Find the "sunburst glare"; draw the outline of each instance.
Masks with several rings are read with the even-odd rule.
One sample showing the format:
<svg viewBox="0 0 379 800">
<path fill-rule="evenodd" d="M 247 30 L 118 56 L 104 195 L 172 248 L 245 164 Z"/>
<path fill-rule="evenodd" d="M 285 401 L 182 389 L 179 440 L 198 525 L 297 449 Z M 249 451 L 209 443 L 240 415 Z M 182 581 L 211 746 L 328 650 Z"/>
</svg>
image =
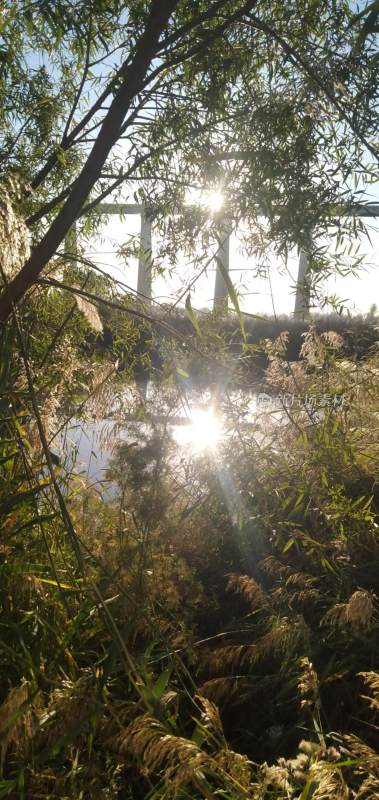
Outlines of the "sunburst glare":
<svg viewBox="0 0 379 800">
<path fill-rule="evenodd" d="M 219 190 L 214 190 L 207 193 L 206 196 L 205 203 L 210 210 L 214 213 L 220 211 L 222 207 L 224 202 L 224 198 L 222 192 Z"/>
<path fill-rule="evenodd" d="M 222 439 L 224 433 L 221 419 L 217 416 L 212 408 L 206 409 L 193 409 L 188 418 L 188 423 L 181 426 L 177 426 L 174 431 L 174 438 L 178 445 L 183 446 L 187 446 L 195 453 L 200 453 L 215 450 Z"/>
<path fill-rule="evenodd" d="M 220 211 L 224 203 L 224 197 L 220 189 L 205 190 L 197 189 L 191 189 L 186 193 L 185 205 L 200 206 L 206 209 L 211 213 L 216 213 Z"/>
</svg>

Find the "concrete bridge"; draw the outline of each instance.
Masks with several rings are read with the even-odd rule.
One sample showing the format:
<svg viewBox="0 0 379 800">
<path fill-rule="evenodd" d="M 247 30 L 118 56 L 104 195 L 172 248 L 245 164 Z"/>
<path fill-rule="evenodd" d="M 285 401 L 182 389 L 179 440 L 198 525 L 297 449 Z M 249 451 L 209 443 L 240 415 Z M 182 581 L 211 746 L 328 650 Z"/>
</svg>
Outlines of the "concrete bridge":
<svg viewBox="0 0 379 800">
<path fill-rule="evenodd" d="M 98 206 L 99 214 L 120 216 L 135 215 L 140 215 L 140 252 L 138 268 L 137 291 L 138 296 L 147 304 L 151 304 L 152 294 L 152 278 L 151 274 L 152 254 L 152 219 L 145 208 L 138 204 L 131 204 L 105 203 Z M 223 272 L 229 272 L 230 242 L 230 236 L 227 232 L 228 228 L 227 222 L 225 219 L 220 225 L 220 230 L 225 229 L 225 236 L 221 237 L 221 241 L 215 256 L 216 270 L 213 298 L 213 307 L 223 306 L 227 302 L 228 294 L 228 288 L 224 279 Z M 308 280 L 309 264 L 307 253 L 300 249 L 298 260 L 298 267 L 294 307 L 293 314 L 298 317 L 306 316 L 309 310 L 309 284 Z M 350 213 L 360 217 L 371 218 L 379 217 L 379 203 L 357 204 Z"/>
</svg>

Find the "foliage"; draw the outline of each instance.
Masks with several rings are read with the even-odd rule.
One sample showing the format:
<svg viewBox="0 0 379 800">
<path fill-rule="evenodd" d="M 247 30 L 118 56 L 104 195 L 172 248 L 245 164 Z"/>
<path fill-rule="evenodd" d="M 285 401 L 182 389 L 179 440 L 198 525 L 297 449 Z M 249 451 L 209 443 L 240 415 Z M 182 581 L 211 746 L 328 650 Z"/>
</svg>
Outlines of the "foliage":
<svg viewBox="0 0 379 800">
<path fill-rule="evenodd" d="M 4 321 L 11 313 L 10 297 L 18 304 L 44 271 L 75 223 L 85 237 L 98 222 L 96 207 L 105 197 L 145 203 L 164 237 L 162 251 L 154 266 L 160 270 L 176 265 L 180 251 L 193 255 L 201 242 L 202 246 L 194 261 L 197 277 L 206 269 L 209 249 L 216 247 L 224 224 L 217 213 L 210 217 L 206 205 L 195 209 L 188 204 L 188 191 L 222 190 L 226 198 L 223 213 L 232 229 L 243 219 L 247 228 L 246 248 L 262 257 L 270 246 L 285 255 L 294 244 L 308 252 L 316 289 L 321 275 L 330 270 L 330 257 L 313 243 L 325 232 L 337 239 L 333 268 L 342 271 L 356 263 L 346 250 L 346 237 L 356 235 L 360 219 L 342 215 L 345 210 L 355 211 L 367 185 L 377 176 L 377 62 L 371 27 L 375 8 L 355 17 L 345 0 L 330 3 L 305 0 L 288 4 L 250 0 L 244 4 L 227 0 L 211 3 L 167 0 L 163 3 L 117 2 L 61 3 L 5 3 L 2 11 L 0 153 L 2 174 L 19 173 L 24 186 L 17 204 L 29 227 L 35 248 L 0 299 L 0 318 Z"/>
<path fill-rule="evenodd" d="M 221 217 L 186 205 L 185 189 L 223 188 L 226 217 L 248 222 L 247 248 L 263 254 L 271 242 L 284 256 L 294 243 L 308 250 L 315 280 L 332 269 L 324 249 L 313 245 L 313 234 L 334 233 L 337 245 L 334 268 L 345 270 L 351 265 L 342 238 L 357 231 L 357 220 L 339 215 L 360 200 L 358 180 L 370 181 L 376 156 L 377 57 L 375 52 L 376 2 L 355 16 L 346 2 L 171 2 L 6 2 L 2 11 L 0 150 L 3 171 L 0 213 L 1 266 L 0 330 L 0 798 L 136 799 L 319 800 L 372 800 L 379 795 L 378 530 L 379 514 L 378 362 L 376 318 L 352 322 L 347 345 L 343 321 L 328 330 L 319 321 L 306 325 L 244 321 L 232 282 L 227 288 L 236 313 L 196 316 L 185 280 L 186 316 L 152 311 L 85 258 L 84 238 L 97 229 L 96 203 L 118 189 L 147 203 L 164 237 L 158 270 L 173 267 L 181 249 L 192 255 L 200 239 L 204 247 L 194 260 L 200 276 L 207 266 L 206 248 L 220 240 Z M 107 418 L 113 427 L 104 444 L 112 451 L 105 480 L 94 484 L 76 462 L 67 443 L 75 428 Z M 179 445 L 174 431 L 195 404 L 209 404 L 222 421 L 223 434 L 217 448 L 198 452 Z M 261 386 L 252 383 L 250 370 L 259 362 Z M 76 242 L 72 226 L 79 218 L 81 238 Z M 263 390 L 267 408 L 261 408 L 256 390 Z"/>
<path fill-rule="evenodd" d="M 72 472 L 50 464 L 33 423 L 46 417 L 47 394 L 39 396 L 39 384 L 28 385 L 28 366 L 34 370 L 46 346 L 41 339 L 24 353 L 24 331 L 15 323 L 15 342 L 3 337 L 2 397 L 1 514 L 2 533 L 1 729 L 4 797 L 161 797 L 300 798 L 375 797 L 378 789 L 376 718 L 377 713 L 378 587 L 377 497 L 378 445 L 375 437 L 377 354 L 354 364 L 340 354 L 340 335 L 307 331 L 300 362 L 287 362 L 284 335 L 267 349 L 266 389 L 272 397 L 296 395 L 295 403 L 276 412 L 258 411 L 253 424 L 246 416 L 246 403 L 234 392 L 219 397 L 219 411 L 227 422 L 227 434 L 216 458 L 179 452 L 166 427 L 177 415 L 183 392 L 182 378 L 157 386 L 145 401 L 145 434 L 136 421 L 127 421 L 128 409 L 119 410 L 118 426 L 129 431 L 117 448 L 109 474 L 119 490 L 107 499 Z M 75 398 L 75 368 L 81 345 L 76 338 L 76 350 L 65 351 L 66 384 L 58 381 L 58 352 L 49 360 L 48 383 L 59 397 L 53 429 L 65 418 L 66 401 Z M 47 318 L 59 325 L 58 307 L 54 296 Z M 326 406 L 323 397 L 344 397 L 344 405 Z M 17 358 L 9 359 L 10 349 L 19 351 Z M 70 522 L 62 514 L 62 500 Z"/>
</svg>

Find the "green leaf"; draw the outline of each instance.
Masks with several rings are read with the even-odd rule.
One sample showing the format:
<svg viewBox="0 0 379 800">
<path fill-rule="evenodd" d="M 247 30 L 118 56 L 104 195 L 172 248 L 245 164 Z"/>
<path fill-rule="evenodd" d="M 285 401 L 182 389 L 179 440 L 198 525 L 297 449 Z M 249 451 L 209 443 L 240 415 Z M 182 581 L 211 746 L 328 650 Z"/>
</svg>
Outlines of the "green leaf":
<svg viewBox="0 0 379 800">
<path fill-rule="evenodd" d="M 63 167 L 67 167 L 66 155 L 64 149 L 59 146 L 58 145 L 56 153 L 58 161 Z"/>
<path fill-rule="evenodd" d="M 29 441 L 27 434 L 25 430 L 21 425 L 16 417 L 13 417 L 13 422 L 20 436 L 23 441 L 23 444 L 25 444 L 30 452 L 32 451 L 32 447 Z"/>
<path fill-rule="evenodd" d="M 187 378 L 189 378 L 189 376 L 188 372 L 187 372 L 181 368 L 177 367 L 176 370 L 177 374 L 182 377 Z"/>
<path fill-rule="evenodd" d="M 310 791 L 314 784 L 314 780 L 312 776 L 308 779 L 308 780 L 299 798 L 299 800 L 307 800 L 310 796 Z"/>
<path fill-rule="evenodd" d="M 304 496 L 305 494 L 304 491 L 300 492 L 297 498 L 294 506 L 293 509 L 294 510 L 300 506 L 304 498 Z"/>
<path fill-rule="evenodd" d="M 162 696 L 167 686 L 171 676 L 172 672 L 172 668 L 168 668 L 163 671 L 154 685 L 152 689 L 152 694 L 155 699 L 159 700 Z"/>
<path fill-rule="evenodd" d="M 323 567 L 327 569 L 335 575 L 338 575 L 338 573 L 329 560 L 324 557 L 322 557 L 320 562 Z"/>
<path fill-rule="evenodd" d="M 228 293 L 239 320 L 242 335 L 245 343 L 247 339 L 244 325 L 242 313 L 240 309 L 238 298 L 234 286 L 232 282 L 228 271 L 223 263 L 221 259 L 217 258 L 217 264 L 228 290 Z"/>
<path fill-rule="evenodd" d="M 202 334 L 200 329 L 196 315 L 192 307 L 190 293 L 188 293 L 185 304 L 186 313 L 192 324 L 198 336 L 202 339 Z"/>
<path fill-rule="evenodd" d="M 3 780 L 1 781 L 0 782 L 0 798 L 4 798 L 6 797 L 17 788 L 17 780 Z"/>
<path fill-rule="evenodd" d="M 58 582 L 52 579 L 48 579 L 40 577 L 41 576 L 36 575 L 37 580 L 41 582 L 55 587 L 69 590 L 74 591 L 79 591 L 79 588 L 63 582 L 58 583 Z"/>
</svg>

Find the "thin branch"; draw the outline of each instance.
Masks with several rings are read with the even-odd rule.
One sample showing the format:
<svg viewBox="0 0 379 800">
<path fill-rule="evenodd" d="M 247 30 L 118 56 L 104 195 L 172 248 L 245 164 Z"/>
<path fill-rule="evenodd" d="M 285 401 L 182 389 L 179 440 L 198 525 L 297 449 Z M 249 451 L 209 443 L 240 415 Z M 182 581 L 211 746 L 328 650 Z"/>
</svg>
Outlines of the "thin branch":
<svg viewBox="0 0 379 800">
<path fill-rule="evenodd" d="M 74 179 L 71 184 L 67 187 L 57 196 L 53 198 L 48 202 L 43 205 L 40 209 L 26 219 L 26 223 L 29 227 L 36 223 L 53 210 L 66 198 L 74 187 L 77 179 Z M 127 124 L 131 124 L 143 106 L 144 106 L 145 98 L 133 111 L 128 118 L 121 130 L 126 130 Z M 85 136 L 92 131 L 101 126 L 102 122 L 100 121 L 86 131 Z M 129 173 L 132 174 L 135 165 L 128 172 L 123 174 L 123 180 L 129 178 Z M 113 191 L 113 185 L 105 195 L 104 193 L 104 198 L 111 191 Z M 80 138 L 74 143 L 77 144 L 85 139 Z M 117 181 L 115 189 L 119 185 L 121 181 Z M 87 141 L 91 141 L 96 142 L 96 138 Z M 146 95 L 146 103 L 147 101 L 149 95 Z M 103 199 L 103 195 L 101 195 L 101 199 Z M 152 153 L 157 152 L 157 149 Z M 136 168 L 139 166 L 138 162 Z"/>
<path fill-rule="evenodd" d="M 62 137 L 62 146 L 66 141 L 71 123 L 78 105 L 87 77 L 89 70 L 89 61 L 91 45 L 92 25 L 92 14 L 90 14 L 88 36 L 87 35 L 85 60 L 81 80 L 72 106 L 66 122 Z"/>
<path fill-rule="evenodd" d="M 153 316 L 129 306 L 107 299 L 93 293 L 63 283 L 51 278 L 41 278 L 37 281 L 39 285 L 53 287 L 63 290 L 75 295 L 81 296 L 92 302 L 101 304 L 113 309 L 136 317 L 162 328 L 173 337 L 183 342 L 188 340 L 188 337 L 180 333 L 165 322 L 160 320 Z"/>
<path fill-rule="evenodd" d="M 41 241 L 37 244 L 28 260 L 13 280 L 9 283 L 8 292 L 3 292 L 0 298 L 0 322 L 5 322 L 11 314 L 12 306 L 11 300 L 17 304 L 31 287 L 53 255 L 80 213 L 84 203 L 96 182 L 111 150 L 117 140 L 126 115 L 133 101 L 141 90 L 146 74 L 155 56 L 160 34 L 167 24 L 179 0 L 153 0 L 145 30 L 137 45 L 133 61 L 129 68 L 122 71 L 123 81 L 115 94 L 109 110 L 105 117 L 97 139 L 67 200 Z"/>
<path fill-rule="evenodd" d="M 40 362 L 39 369 L 42 369 L 46 362 L 49 356 L 54 349 L 59 340 L 60 337 L 75 312 L 78 308 L 77 304 L 73 302 L 73 304 L 65 316 L 62 322 L 57 329 L 54 334 Z M 87 274 L 80 288 L 84 290 L 89 278 L 89 274 Z"/>
<path fill-rule="evenodd" d="M 379 160 L 379 155 L 378 151 L 366 138 L 359 130 L 354 122 L 335 96 L 333 92 L 325 81 L 288 42 L 273 28 L 265 22 L 262 21 L 252 13 L 249 20 L 242 22 L 250 27 L 260 30 L 273 38 L 280 46 L 296 67 L 300 67 L 305 73 L 317 86 L 328 99 L 338 112 L 340 116 L 348 125 L 352 131 L 373 156 L 377 160 Z"/>
<path fill-rule="evenodd" d="M 204 22 L 212 20 L 217 12 L 222 10 L 223 7 L 229 3 L 229 0 L 219 0 L 215 3 L 207 10 L 200 14 L 194 19 L 178 28 L 174 33 L 166 37 L 160 44 L 160 49 L 157 55 L 161 55 L 169 45 L 173 44 L 178 41 L 182 40 L 183 36 L 192 31 Z"/>
</svg>

